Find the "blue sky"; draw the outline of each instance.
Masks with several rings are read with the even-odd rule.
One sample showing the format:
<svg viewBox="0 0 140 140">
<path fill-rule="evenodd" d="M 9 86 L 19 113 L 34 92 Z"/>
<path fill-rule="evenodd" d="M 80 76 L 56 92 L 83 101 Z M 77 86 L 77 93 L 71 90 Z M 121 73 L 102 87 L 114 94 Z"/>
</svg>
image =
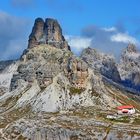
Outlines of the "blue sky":
<svg viewBox="0 0 140 140">
<path fill-rule="evenodd" d="M 110 52 L 117 56 L 116 51 L 120 53 L 123 48 L 130 42 L 135 43 L 139 48 L 140 34 L 140 11 L 139 7 L 140 3 L 140 0 L 5 0 L 0 2 L 0 60 L 9 59 L 14 59 L 19 57 L 24 49 L 27 48 L 28 37 L 31 31 L 35 18 L 40 17 L 45 18 L 49 17 L 57 19 L 62 26 L 63 32 L 72 47 L 72 49 L 75 53 L 79 53 L 82 49 L 88 46 L 94 47 L 104 52 Z"/>
</svg>

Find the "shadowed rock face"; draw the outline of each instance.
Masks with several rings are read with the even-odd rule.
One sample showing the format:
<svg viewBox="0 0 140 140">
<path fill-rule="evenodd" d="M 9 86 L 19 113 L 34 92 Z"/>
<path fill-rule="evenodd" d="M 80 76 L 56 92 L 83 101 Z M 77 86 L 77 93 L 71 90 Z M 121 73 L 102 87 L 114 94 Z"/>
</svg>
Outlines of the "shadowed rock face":
<svg viewBox="0 0 140 140">
<path fill-rule="evenodd" d="M 123 81 L 128 82 L 128 80 L 130 84 L 127 86 L 130 86 L 135 89 L 136 88 L 138 88 L 139 91 L 140 87 L 140 78 L 139 80 L 140 76 L 140 53 L 137 49 L 135 45 L 131 44 L 129 44 L 122 54 L 121 57 L 120 64 L 118 66 L 120 75 L 121 75 L 122 80 L 125 80 Z"/>
<path fill-rule="evenodd" d="M 29 37 L 29 41 L 28 48 L 30 48 L 34 47 L 40 42 L 43 37 L 44 31 L 44 23 L 43 19 L 39 18 L 38 17 L 35 21 L 32 31 L 32 32 Z"/>
<path fill-rule="evenodd" d="M 133 73 L 132 76 L 132 81 L 134 85 L 139 86 L 140 86 L 140 72 L 135 72 L 137 73 Z"/>
<path fill-rule="evenodd" d="M 62 34 L 62 30 L 58 22 L 56 21 L 58 20 L 47 18 L 45 21 L 41 18 L 37 18 L 35 21 L 32 31 L 29 37 L 29 39 L 28 48 L 32 48 L 38 46 L 36 45 L 44 44 L 48 44 L 52 46 L 57 48 L 70 50 L 70 48 L 63 35 Z"/>
</svg>

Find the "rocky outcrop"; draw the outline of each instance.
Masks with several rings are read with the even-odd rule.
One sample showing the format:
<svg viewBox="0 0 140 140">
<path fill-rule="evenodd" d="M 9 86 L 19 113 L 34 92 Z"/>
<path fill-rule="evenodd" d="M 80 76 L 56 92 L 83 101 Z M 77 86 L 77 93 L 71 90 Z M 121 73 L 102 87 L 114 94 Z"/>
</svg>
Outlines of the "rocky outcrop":
<svg viewBox="0 0 140 140">
<path fill-rule="evenodd" d="M 126 86 L 131 86 L 129 87 L 136 88 L 137 86 L 137 89 L 140 85 L 139 77 L 140 67 L 140 53 L 137 49 L 135 45 L 131 44 L 128 45 L 128 46 L 123 52 L 121 56 L 121 58 L 120 62 L 118 66 L 119 72 L 121 76 L 121 78 L 124 82 L 125 84 L 126 82 Z"/>
<path fill-rule="evenodd" d="M 73 54 L 69 51 L 62 50 L 60 49 L 54 48 L 50 45 L 45 45 L 43 46 L 39 46 L 26 52 L 26 54 L 22 56 L 22 61 L 19 66 L 17 71 L 18 73 L 13 76 L 11 83 L 11 90 L 13 90 L 17 88 L 18 86 L 18 80 L 21 79 L 31 84 L 36 80 L 38 81 L 39 85 L 41 88 L 45 88 L 53 82 L 53 78 L 59 74 L 59 73 L 63 72 L 73 86 L 80 88 L 83 88 L 87 85 L 85 85 L 87 77 L 88 77 L 88 68 L 87 64 L 83 61 L 72 55 Z"/>
<path fill-rule="evenodd" d="M 62 30 L 58 22 L 56 21 L 58 20 L 47 18 L 45 21 L 41 18 L 37 18 L 35 21 L 32 31 L 32 32 L 29 37 L 29 39 L 28 48 L 32 48 L 38 46 L 36 45 L 44 44 L 48 44 L 54 47 L 62 49 L 70 50 L 70 48 L 67 42 L 62 34 Z"/>
<path fill-rule="evenodd" d="M 117 66 L 113 57 L 102 53 L 97 52 L 95 49 L 90 48 L 86 48 L 85 51 L 84 49 L 81 55 L 81 58 L 92 68 L 95 70 L 96 70 L 102 74 L 104 76 L 110 79 L 111 79 L 116 82 L 120 82 L 121 80 L 117 67 Z"/>
<path fill-rule="evenodd" d="M 67 66 L 68 76 L 70 80 L 71 83 L 75 86 L 79 88 L 83 88 L 86 87 L 85 82 L 88 76 L 88 66 L 84 61 L 76 59 L 77 58 L 72 57 L 70 58 L 69 58 Z"/>
<path fill-rule="evenodd" d="M 95 105 L 101 108 L 106 108 L 117 105 L 111 102 L 111 98 L 107 94 L 107 92 L 101 79 L 100 75 L 94 75 L 94 73 L 88 66 L 84 61 L 75 56 L 69 51 L 64 49 L 60 49 L 53 47 L 50 45 L 44 44 L 46 45 L 38 45 L 38 46 L 28 50 L 25 55 L 22 56 L 22 60 L 19 65 L 17 71 L 13 76 L 11 83 L 11 88 L 12 96 L 16 95 L 14 99 L 19 101 L 15 102 L 17 107 L 23 107 L 30 104 L 32 110 L 38 112 L 42 111 L 49 112 L 56 112 L 62 110 L 67 110 L 75 107 L 76 106 L 91 106 Z M 100 96 L 102 98 L 97 98 Z M 98 102 L 95 101 L 98 100 Z"/>
</svg>

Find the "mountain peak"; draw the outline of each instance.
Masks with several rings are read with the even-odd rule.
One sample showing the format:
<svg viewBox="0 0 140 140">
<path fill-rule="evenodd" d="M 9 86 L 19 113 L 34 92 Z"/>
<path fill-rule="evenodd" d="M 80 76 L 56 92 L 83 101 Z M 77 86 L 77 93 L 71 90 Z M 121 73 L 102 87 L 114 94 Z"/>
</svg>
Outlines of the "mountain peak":
<svg viewBox="0 0 140 140">
<path fill-rule="evenodd" d="M 136 53 L 137 51 L 136 46 L 135 45 L 130 43 L 130 45 L 129 43 L 126 49 L 127 52 L 132 53 Z"/>
<path fill-rule="evenodd" d="M 35 22 L 31 33 L 29 37 L 29 39 L 28 48 L 32 48 L 35 47 L 40 44 L 48 44 L 52 46 L 52 47 L 56 47 L 57 48 L 70 50 L 70 48 L 62 33 L 62 30 L 57 20 L 50 18 L 46 18 L 45 21 L 41 18 L 37 18 L 36 20 L 35 18 Z"/>
</svg>

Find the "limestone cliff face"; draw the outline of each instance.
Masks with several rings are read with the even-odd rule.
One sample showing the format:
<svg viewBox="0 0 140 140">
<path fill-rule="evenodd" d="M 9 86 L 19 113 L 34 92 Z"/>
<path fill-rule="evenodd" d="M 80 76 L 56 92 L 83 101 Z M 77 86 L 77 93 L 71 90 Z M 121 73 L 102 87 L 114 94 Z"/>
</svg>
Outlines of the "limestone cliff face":
<svg viewBox="0 0 140 140">
<path fill-rule="evenodd" d="M 37 18 L 35 21 L 32 31 L 29 37 L 29 39 L 28 48 L 32 48 L 35 47 L 40 44 L 48 44 L 53 46 L 54 47 L 64 49 L 70 50 L 70 48 L 67 42 L 62 34 L 62 30 L 58 22 L 56 21 L 58 20 L 47 18 L 45 21 L 41 18 Z"/>
<path fill-rule="evenodd" d="M 75 56 L 69 51 L 64 50 L 55 48 L 50 45 L 46 45 L 38 45 L 37 47 L 30 49 L 22 56 L 22 60 L 17 70 L 17 74 L 14 75 L 11 82 L 11 90 L 13 90 L 17 88 L 18 86 L 18 81 L 22 79 L 23 80 L 27 82 L 28 82 L 29 85 L 33 83 L 36 79 L 38 83 L 40 87 L 41 88 L 45 88 L 52 83 L 54 78 L 60 73 L 64 73 L 64 74 L 68 79 L 71 85 L 77 88 L 85 88 L 86 86 L 86 80 L 88 76 L 88 67 L 86 63 L 82 60 L 79 59 Z"/>
</svg>

